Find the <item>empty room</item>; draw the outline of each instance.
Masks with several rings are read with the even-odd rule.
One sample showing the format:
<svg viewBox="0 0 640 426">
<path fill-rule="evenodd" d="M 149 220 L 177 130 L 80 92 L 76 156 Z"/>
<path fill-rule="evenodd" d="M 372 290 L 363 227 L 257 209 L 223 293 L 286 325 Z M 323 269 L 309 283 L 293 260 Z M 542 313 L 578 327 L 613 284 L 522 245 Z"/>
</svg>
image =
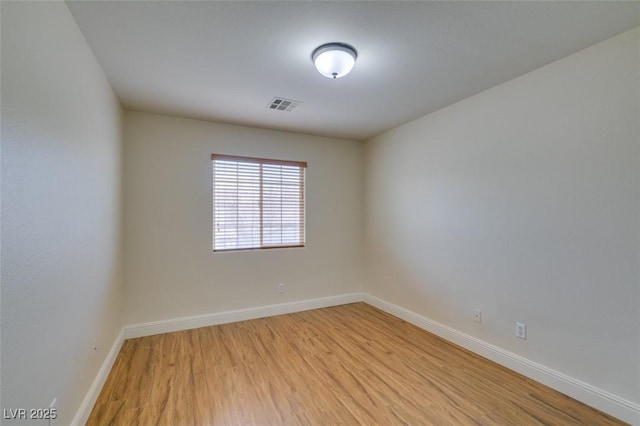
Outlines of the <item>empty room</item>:
<svg viewBox="0 0 640 426">
<path fill-rule="evenodd" d="M 7 425 L 640 425 L 640 1 L 17 1 L 0 1 L 1 75 L 0 424 Z"/>
</svg>

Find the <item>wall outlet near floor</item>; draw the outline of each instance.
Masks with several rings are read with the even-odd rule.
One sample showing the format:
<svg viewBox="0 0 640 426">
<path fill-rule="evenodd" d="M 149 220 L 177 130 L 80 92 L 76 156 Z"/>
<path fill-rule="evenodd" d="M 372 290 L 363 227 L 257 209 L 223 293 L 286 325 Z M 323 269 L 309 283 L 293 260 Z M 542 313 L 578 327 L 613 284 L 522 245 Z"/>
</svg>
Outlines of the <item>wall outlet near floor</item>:
<svg viewBox="0 0 640 426">
<path fill-rule="evenodd" d="M 57 398 L 54 398 L 49 407 L 49 421 L 48 425 L 51 426 L 55 426 L 56 424 L 56 419 L 58 415 L 57 410 Z"/>
<path fill-rule="evenodd" d="M 516 337 L 522 339 L 527 339 L 527 328 L 526 324 L 518 322 L 516 324 Z"/>
<path fill-rule="evenodd" d="M 98 347 L 97 343 L 97 339 L 94 338 L 92 342 L 92 349 L 95 351 L 97 351 Z"/>
<path fill-rule="evenodd" d="M 278 293 L 284 293 L 286 289 L 284 284 L 283 283 L 279 283 L 278 286 Z"/>
<path fill-rule="evenodd" d="M 473 316 L 474 322 L 479 323 L 483 322 L 482 321 L 482 311 L 479 309 L 473 309 Z"/>
</svg>

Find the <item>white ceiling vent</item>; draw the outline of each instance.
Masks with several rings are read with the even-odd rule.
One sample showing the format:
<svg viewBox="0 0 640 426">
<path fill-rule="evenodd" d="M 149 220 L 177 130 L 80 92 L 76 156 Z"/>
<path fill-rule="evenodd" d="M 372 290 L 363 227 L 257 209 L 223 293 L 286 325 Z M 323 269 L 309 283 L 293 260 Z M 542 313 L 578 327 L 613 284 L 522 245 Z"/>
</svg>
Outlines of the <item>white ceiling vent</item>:
<svg viewBox="0 0 640 426">
<path fill-rule="evenodd" d="M 267 106 L 267 108 L 274 110 L 290 112 L 300 104 L 303 102 L 283 98 L 275 97 L 270 102 Z"/>
</svg>

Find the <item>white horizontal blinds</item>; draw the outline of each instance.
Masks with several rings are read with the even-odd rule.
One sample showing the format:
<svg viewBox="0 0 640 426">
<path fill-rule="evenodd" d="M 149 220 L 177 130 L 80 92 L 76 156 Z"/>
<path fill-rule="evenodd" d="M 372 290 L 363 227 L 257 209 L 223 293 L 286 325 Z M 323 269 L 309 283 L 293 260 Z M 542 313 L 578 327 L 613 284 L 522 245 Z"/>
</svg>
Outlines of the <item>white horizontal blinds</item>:
<svg viewBox="0 0 640 426">
<path fill-rule="evenodd" d="M 214 218 L 213 240 L 214 250 L 229 250 L 299 246 L 304 246 L 304 176 L 306 163 L 227 156 L 212 154 L 214 190 L 213 196 Z"/>
<path fill-rule="evenodd" d="M 260 245 L 260 165 L 256 164 L 219 159 L 214 161 L 214 249 L 233 249 L 252 248 Z"/>
<path fill-rule="evenodd" d="M 263 190 L 263 245 L 267 246 L 278 245 L 298 245 L 304 243 L 304 217 L 303 213 L 304 175 L 304 168 L 294 166 L 262 164 L 263 176 L 262 186 Z"/>
</svg>

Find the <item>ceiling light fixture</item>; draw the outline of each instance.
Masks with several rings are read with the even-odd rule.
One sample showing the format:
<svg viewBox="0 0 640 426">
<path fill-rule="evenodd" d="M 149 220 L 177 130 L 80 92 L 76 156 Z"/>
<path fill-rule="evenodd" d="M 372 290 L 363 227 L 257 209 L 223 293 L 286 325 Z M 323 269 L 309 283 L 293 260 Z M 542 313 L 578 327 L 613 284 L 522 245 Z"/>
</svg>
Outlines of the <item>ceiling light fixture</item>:
<svg viewBox="0 0 640 426">
<path fill-rule="evenodd" d="M 352 47 L 346 44 L 340 43 L 329 43 L 320 46 L 313 51 L 312 55 L 312 59 L 318 71 L 325 77 L 334 79 L 342 77 L 349 73 L 353 68 L 357 54 L 356 50 Z"/>
</svg>

